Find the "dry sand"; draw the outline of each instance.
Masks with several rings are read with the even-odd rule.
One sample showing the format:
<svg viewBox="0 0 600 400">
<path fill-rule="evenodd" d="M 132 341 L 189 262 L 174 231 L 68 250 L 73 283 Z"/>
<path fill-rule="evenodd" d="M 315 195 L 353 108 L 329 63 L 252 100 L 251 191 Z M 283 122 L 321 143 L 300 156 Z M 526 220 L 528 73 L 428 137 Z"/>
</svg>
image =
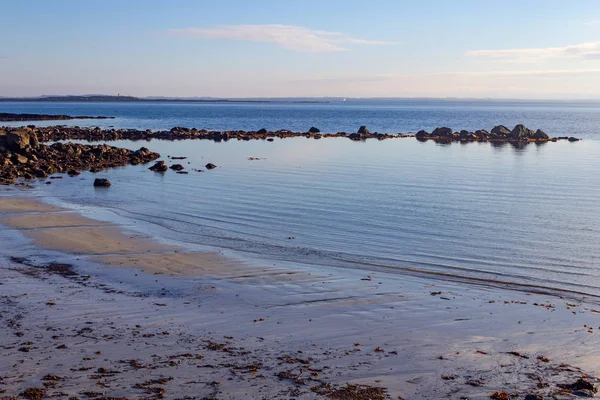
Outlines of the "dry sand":
<svg viewBox="0 0 600 400">
<path fill-rule="evenodd" d="M 306 271 L 296 274 L 287 267 L 259 267 L 229 260 L 217 253 L 181 252 L 135 236 L 110 226 L 63 227 L 70 213 L 45 219 L 45 228 L 35 228 L 34 220 L 7 219 L 40 246 L 89 256 L 85 259 L 177 277 L 151 276 L 156 289 L 140 294 L 135 283 L 116 283 L 121 279 L 144 279 L 134 271 L 118 268 L 119 279 L 106 281 L 103 274 L 96 276 L 78 272 L 78 261 L 73 258 L 74 266 L 41 264 L 27 257 L 27 246 L 11 245 L 0 259 L 0 396 L 16 396 L 34 387 L 46 391 L 47 398 L 148 399 L 286 399 L 290 398 L 377 399 L 391 398 L 420 399 L 454 398 L 487 399 L 495 392 L 519 393 L 519 398 L 538 392 L 549 398 L 574 398 L 558 384 L 571 384 L 583 376 L 592 383 L 600 368 L 600 306 L 547 296 L 381 273 L 377 274 L 321 268 L 317 274 Z M 13 230 L 0 230 L 0 239 L 6 244 Z M 11 261 L 8 256 L 25 257 Z M 367 385 L 348 387 L 347 383 Z"/>
</svg>

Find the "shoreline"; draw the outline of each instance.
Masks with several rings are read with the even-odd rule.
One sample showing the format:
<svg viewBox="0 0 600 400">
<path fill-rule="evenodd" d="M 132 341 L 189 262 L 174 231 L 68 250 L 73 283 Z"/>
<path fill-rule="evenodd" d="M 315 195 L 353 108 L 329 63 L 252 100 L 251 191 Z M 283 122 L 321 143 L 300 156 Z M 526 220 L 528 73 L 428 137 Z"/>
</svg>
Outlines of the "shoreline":
<svg viewBox="0 0 600 400">
<path fill-rule="evenodd" d="M 6 325 L 2 354 L 8 362 L 0 372 L 0 388 L 7 395 L 17 395 L 28 388 L 43 388 L 50 394 L 59 391 L 84 398 L 93 393 L 119 398 L 182 398 L 188 388 L 206 398 L 248 397 L 289 398 L 335 398 L 334 393 L 358 392 L 371 399 L 399 398 L 426 398 L 463 395 L 472 398 L 488 398 L 495 392 L 518 390 L 522 396 L 536 392 L 567 394 L 557 384 L 571 384 L 586 373 L 564 363 L 590 368 L 589 375 L 597 374 L 597 329 L 600 319 L 591 305 L 574 304 L 554 296 L 529 294 L 376 272 L 364 280 L 366 271 L 343 271 L 327 268 L 284 273 L 285 266 L 256 267 L 248 264 L 213 264 L 220 274 L 201 267 L 199 275 L 189 257 L 204 265 L 208 261 L 193 254 L 162 248 L 150 238 L 139 238 L 134 234 L 113 235 L 110 224 L 94 222 L 71 211 L 26 199 L 0 197 L 3 221 L 14 225 L 1 235 L 28 236 L 39 241 L 36 232 L 53 231 L 52 238 L 77 237 L 77 225 L 96 232 L 96 236 L 122 243 L 115 248 L 102 241 L 95 244 L 117 259 L 133 268 L 107 268 L 87 245 L 75 249 L 45 238 L 36 244 L 29 239 L 4 251 L 0 282 L 6 290 L 2 307 L 5 319 L 21 315 L 20 326 Z M 132 259 L 149 249 L 152 257 L 138 259 L 138 265 L 113 253 L 125 252 Z M 163 269 L 175 260 L 188 268 L 184 274 Z M 62 378 L 45 388 L 41 379 L 48 374 Z M 155 264 L 145 273 L 137 269 L 151 260 Z M 69 260 L 72 267 L 51 267 Z M 349 384 L 366 384 L 365 388 L 345 386 Z M 55 349 L 66 341 L 67 349 Z"/>
</svg>

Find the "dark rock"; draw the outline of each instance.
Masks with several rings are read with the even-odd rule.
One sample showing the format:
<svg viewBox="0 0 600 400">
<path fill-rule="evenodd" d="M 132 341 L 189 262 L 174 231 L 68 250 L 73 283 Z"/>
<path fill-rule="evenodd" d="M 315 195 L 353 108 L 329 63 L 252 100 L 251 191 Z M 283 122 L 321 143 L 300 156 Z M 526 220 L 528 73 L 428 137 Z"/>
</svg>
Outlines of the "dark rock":
<svg viewBox="0 0 600 400">
<path fill-rule="evenodd" d="M 186 171 L 178 171 L 175 173 L 180 174 L 188 174 L 188 172 Z"/>
<path fill-rule="evenodd" d="M 261 129 L 260 129 L 255 133 L 260 134 L 266 134 L 267 132 L 267 130 L 263 128 Z"/>
<path fill-rule="evenodd" d="M 543 130 L 539 129 L 534 133 L 533 138 L 537 140 L 545 140 L 549 139 L 549 135 L 544 132 Z"/>
<path fill-rule="evenodd" d="M 366 126 L 362 126 L 358 129 L 357 133 L 360 135 L 369 135 L 370 132 L 369 131 Z"/>
<path fill-rule="evenodd" d="M 580 139 L 573 137 L 569 137 L 568 140 L 570 142 L 575 142 L 580 140 Z"/>
<path fill-rule="evenodd" d="M 185 169 L 181 164 L 175 164 L 171 166 L 170 169 L 177 171 L 181 171 Z"/>
<path fill-rule="evenodd" d="M 22 130 L 0 131 L 0 150 L 4 149 L 9 151 L 16 152 L 21 154 L 30 149 L 36 149 L 40 146 L 36 135 L 30 132 L 20 129 Z"/>
<path fill-rule="evenodd" d="M 416 135 L 417 140 L 427 140 L 429 136 L 429 134 L 428 132 L 424 130 L 420 130 Z"/>
<path fill-rule="evenodd" d="M 526 128 L 523 124 L 519 124 L 515 126 L 515 127 L 511 132 L 509 136 L 513 139 L 518 140 L 526 140 L 533 137 L 535 133 L 530 129 Z"/>
<path fill-rule="evenodd" d="M 272 138 L 267 138 L 267 141 L 272 142 L 275 140 Z"/>
<path fill-rule="evenodd" d="M 111 183 L 106 179 L 101 178 L 97 178 L 94 182 L 94 187 L 110 187 L 111 185 Z"/>
<path fill-rule="evenodd" d="M 447 127 L 438 127 L 432 132 L 431 136 L 435 137 L 448 138 L 448 139 L 453 138 L 454 134 L 452 129 Z"/>
<path fill-rule="evenodd" d="M 211 163 L 209 163 L 205 165 L 205 168 L 209 170 L 216 168 L 217 166 Z"/>
<path fill-rule="evenodd" d="M 312 127 L 307 131 L 310 133 L 320 133 L 320 130 L 317 128 L 313 126 L 314 127 Z"/>
<path fill-rule="evenodd" d="M 498 125 L 493 128 L 490 133 L 496 136 L 502 137 L 506 137 L 510 135 L 511 131 L 506 127 L 502 125 Z"/>
<path fill-rule="evenodd" d="M 165 172 L 169 169 L 168 168 L 164 161 L 159 161 L 149 168 L 149 170 L 156 172 Z"/>
<path fill-rule="evenodd" d="M 75 170 L 69 170 L 67 173 L 68 175 L 72 177 L 80 175 L 80 172 L 79 172 Z"/>
</svg>

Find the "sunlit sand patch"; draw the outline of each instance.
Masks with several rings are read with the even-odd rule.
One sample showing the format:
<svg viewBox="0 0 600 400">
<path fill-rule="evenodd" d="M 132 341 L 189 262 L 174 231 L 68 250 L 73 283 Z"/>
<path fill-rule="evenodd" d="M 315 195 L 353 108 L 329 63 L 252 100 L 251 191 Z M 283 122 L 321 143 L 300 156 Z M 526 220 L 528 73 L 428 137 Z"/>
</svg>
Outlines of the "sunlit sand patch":
<svg viewBox="0 0 600 400">
<path fill-rule="evenodd" d="M 8 197 L 0 197 L 0 212 L 49 212 L 58 211 L 61 209 L 35 200 L 29 199 L 18 198 Z"/>
<path fill-rule="evenodd" d="M 25 232 L 26 236 L 34 240 L 37 245 L 45 248 L 77 254 L 88 254 L 92 255 L 103 254 L 140 253 L 172 251 L 176 248 L 165 246 L 148 239 L 123 233 L 119 227 L 113 226 L 97 226 L 95 227 L 72 227 L 29 230 Z"/>
<path fill-rule="evenodd" d="M 143 254 L 107 255 L 92 258 L 92 261 L 99 262 L 110 266 L 124 268 L 135 268 L 147 273 L 161 273 L 175 275 L 198 276 L 208 276 L 220 278 L 227 278 L 247 282 L 253 280 L 275 281 L 289 279 L 297 275 L 288 270 L 272 269 L 253 266 L 244 262 L 228 258 L 217 252 L 185 252 L 183 253 Z"/>
<path fill-rule="evenodd" d="M 77 213 L 66 212 L 64 213 L 43 213 L 25 214 L 7 217 L 1 220 L 2 224 L 21 229 L 51 228 L 54 227 L 75 227 L 98 226 L 107 225 L 107 223 L 87 218 Z"/>
</svg>

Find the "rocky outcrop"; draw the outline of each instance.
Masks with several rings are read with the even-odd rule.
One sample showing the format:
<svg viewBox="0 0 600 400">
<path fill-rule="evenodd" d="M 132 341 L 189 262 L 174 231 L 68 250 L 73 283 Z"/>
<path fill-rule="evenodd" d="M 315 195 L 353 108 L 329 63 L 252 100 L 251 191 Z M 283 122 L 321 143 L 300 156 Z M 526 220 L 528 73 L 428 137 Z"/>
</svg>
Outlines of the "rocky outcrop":
<svg viewBox="0 0 600 400">
<path fill-rule="evenodd" d="M 380 140 L 398 138 L 415 137 L 411 134 L 396 134 L 358 133 L 349 135 L 345 132 L 329 133 L 303 132 L 293 132 L 288 130 L 268 131 L 264 129 L 257 131 L 215 131 L 201 130 L 177 127 L 167 131 L 160 131 L 125 129 L 111 129 L 68 127 L 39 127 L 31 126 L 26 129 L 36 133 L 41 142 L 68 140 L 106 141 L 117 140 L 150 140 L 154 139 L 167 140 L 210 140 L 218 142 L 232 140 L 262 140 L 273 141 L 275 137 L 281 139 L 288 138 L 303 137 L 316 139 L 321 138 L 332 138 L 343 137 L 360 140 L 367 139 L 375 139 Z"/>
<path fill-rule="evenodd" d="M 510 135 L 511 131 L 506 127 L 502 125 L 497 125 L 499 126 L 495 126 L 491 131 L 490 134 L 495 136 L 498 137 L 507 137 Z"/>
<path fill-rule="evenodd" d="M 517 124 L 514 128 L 509 135 L 511 139 L 518 140 L 526 140 L 530 138 L 533 138 L 535 133 L 533 130 L 527 128 L 523 125 L 521 124 Z"/>
<path fill-rule="evenodd" d="M 39 148 L 39 142 L 36 134 L 26 130 L 19 129 L 10 131 L 0 130 L 0 151 L 5 150 L 18 153 L 28 152 L 35 149 Z"/>
<path fill-rule="evenodd" d="M 211 170 L 217 167 L 217 166 L 211 163 L 209 163 L 205 165 L 205 168 L 209 170 Z"/>
<path fill-rule="evenodd" d="M 313 126 L 314 127 L 312 127 L 307 131 L 310 133 L 320 133 L 320 130 L 317 128 Z"/>
<path fill-rule="evenodd" d="M 369 135 L 370 132 L 366 126 L 362 126 L 358 129 L 357 133 L 360 135 Z"/>
<path fill-rule="evenodd" d="M 136 151 L 104 145 L 88 145 L 68 143 L 55 143 L 51 145 L 40 145 L 34 137 L 29 133 L 17 130 L 12 132 L 4 132 L 0 140 L 4 146 L 0 153 L 0 184 L 13 184 L 19 179 L 26 179 L 43 178 L 55 173 L 67 173 L 71 176 L 75 176 L 84 170 L 97 171 L 130 164 L 138 164 L 147 163 L 158 158 L 159 154 L 152 152 L 144 147 Z"/>
</svg>

